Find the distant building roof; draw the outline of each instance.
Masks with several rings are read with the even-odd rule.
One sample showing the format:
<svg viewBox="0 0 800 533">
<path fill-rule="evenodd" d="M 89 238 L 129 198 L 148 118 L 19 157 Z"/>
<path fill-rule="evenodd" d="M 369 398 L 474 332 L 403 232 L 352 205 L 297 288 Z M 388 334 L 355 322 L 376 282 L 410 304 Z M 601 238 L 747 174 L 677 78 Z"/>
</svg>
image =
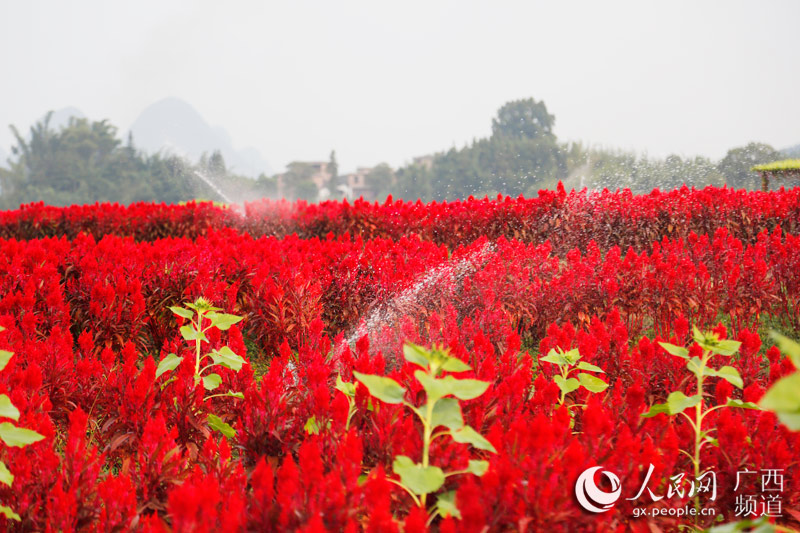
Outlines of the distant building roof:
<svg viewBox="0 0 800 533">
<path fill-rule="evenodd" d="M 800 171 L 800 159 L 786 159 L 765 164 L 753 166 L 751 170 L 759 172 L 770 172 L 793 171 Z"/>
<path fill-rule="evenodd" d="M 800 159 L 787 159 L 765 164 L 753 166 L 750 170 L 760 172 L 762 183 L 762 190 L 766 192 L 769 188 L 769 182 L 770 178 L 793 178 L 800 177 Z"/>
</svg>

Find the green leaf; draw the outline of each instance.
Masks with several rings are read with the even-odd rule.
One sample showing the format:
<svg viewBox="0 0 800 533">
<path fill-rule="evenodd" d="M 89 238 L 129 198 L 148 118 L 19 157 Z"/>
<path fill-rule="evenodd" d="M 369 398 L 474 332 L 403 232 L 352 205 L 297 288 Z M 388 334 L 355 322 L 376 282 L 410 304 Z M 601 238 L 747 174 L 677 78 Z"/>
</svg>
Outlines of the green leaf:
<svg viewBox="0 0 800 533">
<path fill-rule="evenodd" d="M 347 396 L 353 398 L 355 397 L 355 383 L 345 382 L 341 379 L 341 375 L 337 375 L 336 383 L 335 388 L 343 393 Z"/>
<path fill-rule="evenodd" d="M 770 335 L 775 341 L 780 351 L 788 356 L 791 360 L 796 368 L 800 370 L 800 346 L 797 342 L 774 331 L 770 331 Z M 2 369 L 2 365 L 0 363 L 0 369 Z"/>
<path fill-rule="evenodd" d="M 246 362 L 243 357 L 236 354 L 227 346 L 223 346 L 218 350 L 214 350 L 208 354 L 212 359 L 214 363 L 238 372 Z"/>
<path fill-rule="evenodd" d="M 743 389 L 743 381 L 737 369 L 733 367 L 726 365 L 717 370 L 714 370 L 714 375 L 724 379 L 739 389 Z"/>
<path fill-rule="evenodd" d="M 564 360 L 570 365 L 574 365 L 582 357 L 579 352 L 578 348 L 575 348 L 563 353 Z"/>
<path fill-rule="evenodd" d="M 662 413 L 670 415 L 677 414 L 688 408 L 693 407 L 700 403 L 703 398 L 699 395 L 695 395 L 687 397 L 683 392 L 675 391 L 669 395 L 665 404 L 654 404 L 649 411 L 640 416 L 648 418 Z"/>
<path fill-rule="evenodd" d="M 155 376 L 157 378 L 166 372 L 174 370 L 183 360 L 183 357 L 178 357 L 175 353 L 170 353 L 161 360 L 158 365 Z"/>
<path fill-rule="evenodd" d="M 184 318 L 191 320 L 193 319 L 195 315 L 193 311 L 180 307 L 176 306 L 172 306 L 168 308 L 175 314 Z"/>
<path fill-rule="evenodd" d="M 546 356 L 540 357 L 539 361 L 547 362 L 561 366 L 568 364 L 565 358 L 554 349 L 551 349 Z"/>
<path fill-rule="evenodd" d="M 569 378 L 565 379 L 562 375 L 555 375 L 553 379 L 554 381 L 565 395 L 573 391 L 578 389 L 580 387 L 580 383 L 577 379 L 573 378 Z"/>
<path fill-rule="evenodd" d="M 800 413 L 777 413 L 778 419 L 788 428 L 793 431 L 800 431 Z"/>
<path fill-rule="evenodd" d="M 435 402 L 439 399 L 451 393 L 451 391 L 445 379 L 438 379 L 433 377 L 425 371 L 418 370 L 413 374 L 423 387 L 426 392 L 429 402 Z"/>
<path fill-rule="evenodd" d="M 800 372 L 796 372 L 788 376 L 784 377 L 779 380 L 764 394 L 759 403 L 761 408 L 781 414 L 796 415 L 800 415 Z"/>
<path fill-rule="evenodd" d="M 462 428 L 464 423 L 460 406 L 458 400 L 451 398 L 444 398 L 438 400 L 434 405 L 431 427 L 443 426 L 452 430 Z"/>
<path fill-rule="evenodd" d="M 458 379 L 451 376 L 446 376 L 443 381 L 448 382 L 450 389 L 450 393 L 457 398 L 463 400 L 469 400 L 481 396 L 488 388 L 490 384 L 488 382 L 472 379 Z"/>
<path fill-rule="evenodd" d="M 237 432 L 233 429 L 230 425 L 226 423 L 218 416 L 213 414 L 208 414 L 208 424 L 211 429 L 221 432 L 225 436 L 229 438 L 233 438 Z"/>
<path fill-rule="evenodd" d="M 693 333 L 693 339 L 696 343 L 700 344 L 704 344 L 706 341 L 706 335 L 698 329 L 696 325 L 692 327 Z"/>
<path fill-rule="evenodd" d="M 594 365 L 588 363 L 584 361 L 580 361 L 578 364 L 577 368 L 580 370 L 584 370 L 597 372 L 604 373 L 604 372 L 601 368 Z"/>
<path fill-rule="evenodd" d="M 456 493 L 455 491 L 449 491 L 442 494 L 437 497 L 437 505 L 438 513 L 444 518 L 452 516 L 460 520 L 461 518 L 461 514 L 455 503 Z"/>
<path fill-rule="evenodd" d="M 441 468 L 433 466 L 424 467 L 420 464 L 416 464 L 409 457 L 400 455 L 396 457 L 393 463 L 393 470 L 401 479 L 401 483 L 417 495 L 421 495 L 435 492 L 445 483 L 445 476 Z"/>
<path fill-rule="evenodd" d="M 696 377 L 700 378 L 700 370 L 702 366 L 702 377 L 724 377 L 719 374 L 719 371 L 709 366 L 703 364 L 702 360 L 695 356 L 688 361 L 686 366 L 688 370 L 692 372 Z M 732 367 L 726 366 L 722 368 L 732 369 L 733 373 L 727 370 L 723 373 L 727 376 L 731 377 L 735 382 L 736 378 L 733 372 L 735 372 L 738 376 L 738 371 Z M 730 382 L 735 385 L 737 383 Z M 727 377 L 724 378 L 728 381 Z"/>
<path fill-rule="evenodd" d="M 5 464 L 0 460 L 0 482 L 10 487 L 12 484 L 14 479 L 14 475 L 10 472 Z"/>
<path fill-rule="evenodd" d="M 0 437 L 8 446 L 23 447 L 33 443 L 44 439 L 44 436 L 32 430 L 18 427 L 9 422 L 0 423 Z"/>
<path fill-rule="evenodd" d="M 434 378 L 425 372 L 417 370 L 414 375 L 422 385 L 428 396 L 429 401 L 435 401 L 445 396 L 451 395 L 462 400 L 469 400 L 481 396 L 487 389 L 490 383 L 472 379 L 459 379 L 449 375 L 440 379 Z"/>
<path fill-rule="evenodd" d="M 231 314 L 210 312 L 205 315 L 210 321 L 212 325 L 220 330 L 228 330 L 233 325 L 241 321 L 243 317 Z"/>
<path fill-rule="evenodd" d="M 180 328 L 180 332 L 183 338 L 188 341 L 197 340 L 203 341 L 207 342 L 208 340 L 204 333 L 196 330 L 193 325 L 185 325 Z"/>
<path fill-rule="evenodd" d="M 741 342 L 732 340 L 719 340 L 712 344 L 710 348 L 712 352 L 722 355 L 726 356 L 730 356 L 736 353 L 739 349 L 741 345 Z"/>
<path fill-rule="evenodd" d="M 13 352 L 2 350 L 0 350 L 0 370 L 3 370 L 7 365 L 11 358 L 14 354 Z"/>
<path fill-rule="evenodd" d="M 195 310 L 204 312 L 211 311 L 220 311 L 221 309 L 217 307 L 212 306 L 210 302 L 202 297 L 198 297 L 194 303 L 186 303 L 185 305 L 190 308 Z"/>
<path fill-rule="evenodd" d="M 16 407 L 12 403 L 9 397 L 4 394 L 0 394 L 0 417 L 9 418 L 16 421 L 19 419 L 20 413 Z"/>
<path fill-rule="evenodd" d="M 689 359 L 688 354 L 689 352 L 687 348 L 681 347 L 668 343 L 663 342 L 659 342 L 659 345 L 666 351 L 670 354 L 687 360 Z"/>
<path fill-rule="evenodd" d="M 319 426 L 317 423 L 315 416 L 312 415 L 307 421 L 304 427 L 304 429 L 308 435 L 315 435 L 319 434 L 320 430 Z"/>
<path fill-rule="evenodd" d="M 485 460 L 469 460 L 468 465 L 467 471 L 479 477 L 483 476 L 488 470 L 489 466 L 489 462 Z"/>
<path fill-rule="evenodd" d="M 760 410 L 760 407 L 756 404 L 752 402 L 745 402 L 741 400 L 735 399 L 729 399 L 725 405 L 729 407 L 734 407 L 739 408 Z"/>
<path fill-rule="evenodd" d="M 406 343 L 403 347 L 403 352 L 405 360 L 423 368 L 427 370 L 430 359 L 430 353 L 423 347 L 410 343 Z"/>
<path fill-rule="evenodd" d="M 470 444 L 476 448 L 497 453 L 497 451 L 491 443 L 470 426 L 466 425 L 457 430 L 451 430 L 450 433 L 453 440 L 459 443 L 465 443 Z"/>
<path fill-rule="evenodd" d="M 669 409 L 669 413 L 672 415 L 677 414 L 688 408 L 698 405 L 702 400 L 702 395 L 695 395 L 687 397 L 683 392 L 675 391 L 670 394 L 667 399 L 667 405 Z"/>
<path fill-rule="evenodd" d="M 449 372 L 462 372 L 471 370 L 470 366 L 462 361 L 454 357 L 448 357 L 444 364 L 442 366 L 442 370 Z"/>
<path fill-rule="evenodd" d="M 716 376 L 715 372 L 709 367 L 704 365 L 701 359 L 694 355 L 687 363 L 686 367 L 690 371 L 697 377 L 699 378 L 701 373 L 701 367 L 702 369 L 702 376 Z"/>
<path fill-rule="evenodd" d="M 601 379 L 589 374 L 583 373 L 578 374 L 578 379 L 581 385 L 585 388 L 591 392 L 595 393 L 599 393 L 605 390 L 609 386 L 606 382 Z"/>
<path fill-rule="evenodd" d="M 647 412 L 641 414 L 641 417 L 648 418 L 653 417 L 659 414 L 665 414 L 670 415 L 669 410 L 667 404 L 653 404 Z"/>
<path fill-rule="evenodd" d="M 241 392 L 237 392 L 229 391 L 224 395 L 227 397 L 231 397 L 240 399 L 244 399 L 244 394 Z"/>
<path fill-rule="evenodd" d="M 21 517 L 17 514 L 12 511 L 9 507 L 0 504 L 0 514 L 4 515 L 9 520 L 21 521 Z"/>
<path fill-rule="evenodd" d="M 406 389 L 390 378 L 374 375 L 363 374 L 359 372 L 353 371 L 354 377 L 366 386 L 372 396 L 377 398 L 386 403 L 391 404 L 397 404 L 403 401 Z"/>
<path fill-rule="evenodd" d="M 202 377 L 204 388 L 209 391 L 213 391 L 221 385 L 222 379 L 218 374 L 214 373 Z"/>
</svg>

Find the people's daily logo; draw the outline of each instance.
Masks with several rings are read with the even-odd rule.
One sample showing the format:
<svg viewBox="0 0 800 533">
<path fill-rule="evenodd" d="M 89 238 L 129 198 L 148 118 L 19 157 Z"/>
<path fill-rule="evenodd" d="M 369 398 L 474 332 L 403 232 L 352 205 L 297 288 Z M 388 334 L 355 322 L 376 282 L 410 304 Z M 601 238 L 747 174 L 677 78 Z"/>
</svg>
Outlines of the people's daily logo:
<svg viewBox="0 0 800 533">
<path fill-rule="evenodd" d="M 584 471 L 579 477 L 575 486 L 575 494 L 581 506 L 588 511 L 599 513 L 605 512 L 611 509 L 620 497 L 622 488 L 619 478 L 613 473 L 606 470 L 602 470 L 602 466 L 595 466 Z M 595 481 L 595 475 L 598 471 L 602 471 L 602 473 L 610 483 L 611 487 L 611 491 L 607 492 L 600 488 Z"/>
</svg>

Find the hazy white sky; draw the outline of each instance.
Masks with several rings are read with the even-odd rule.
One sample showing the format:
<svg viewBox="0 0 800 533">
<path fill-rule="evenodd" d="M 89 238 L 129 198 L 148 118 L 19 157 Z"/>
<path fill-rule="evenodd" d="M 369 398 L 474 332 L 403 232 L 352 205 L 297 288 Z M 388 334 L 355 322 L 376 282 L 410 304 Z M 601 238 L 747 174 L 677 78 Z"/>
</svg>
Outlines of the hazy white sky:
<svg viewBox="0 0 800 533">
<path fill-rule="evenodd" d="M 555 118 L 558 138 L 662 155 L 673 153 L 720 158 L 728 148 L 756 140 L 781 148 L 800 143 L 800 30 L 800 1 L 548 1 L 300 1 L 200 1 L 140 0 L 136 2 L 0 0 L 0 144 L 6 152 L 12 143 L 8 123 L 25 130 L 48 110 L 75 105 L 92 119 L 107 118 L 124 132 L 146 106 L 166 96 L 178 96 L 193 105 L 209 123 L 227 128 L 236 147 L 256 146 L 277 171 L 291 160 L 326 159 L 335 148 L 343 171 L 384 161 L 396 166 L 416 156 L 459 146 L 490 133 L 491 117 L 505 101 L 527 97 L 543 100 Z"/>
</svg>

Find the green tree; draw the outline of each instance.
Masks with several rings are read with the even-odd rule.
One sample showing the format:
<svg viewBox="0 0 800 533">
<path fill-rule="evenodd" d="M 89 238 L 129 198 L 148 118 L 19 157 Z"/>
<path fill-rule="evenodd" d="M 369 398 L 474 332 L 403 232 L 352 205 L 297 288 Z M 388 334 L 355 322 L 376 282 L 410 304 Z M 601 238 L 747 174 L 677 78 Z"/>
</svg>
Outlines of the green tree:
<svg viewBox="0 0 800 533">
<path fill-rule="evenodd" d="M 336 157 L 335 150 L 331 150 L 329 162 L 327 169 L 331 176 L 331 183 L 337 183 L 338 173 L 338 165 Z"/>
<path fill-rule="evenodd" d="M 258 178 L 256 182 L 257 197 L 266 197 L 273 198 L 277 196 L 278 189 L 277 182 L 277 178 L 268 176 L 262 173 Z"/>
<path fill-rule="evenodd" d="M 555 117 L 549 114 L 543 101 L 538 102 L 531 98 L 508 102 L 499 109 L 496 117 L 492 122 L 492 136 L 524 137 L 530 139 L 553 136 L 552 130 L 554 123 Z"/>
<path fill-rule="evenodd" d="M 209 159 L 208 165 L 208 169 L 211 174 L 217 176 L 223 176 L 228 173 L 226 167 L 224 159 L 220 151 L 219 150 L 215 150 Z"/>
<path fill-rule="evenodd" d="M 365 178 L 366 183 L 373 189 L 376 200 L 383 200 L 395 190 L 395 173 L 387 163 L 382 163 L 370 169 Z"/>
<path fill-rule="evenodd" d="M 750 170 L 754 165 L 767 163 L 781 159 L 781 154 L 769 145 L 761 143 L 751 142 L 745 146 L 730 149 L 717 166 L 718 170 L 724 177 L 727 184 L 733 188 L 759 189 L 760 181 L 757 173 Z"/>
<path fill-rule="evenodd" d="M 292 162 L 287 167 L 287 172 L 282 176 L 286 187 L 285 195 L 289 198 L 296 199 L 302 199 L 311 201 L 316 200 L 319 191 L 316 185 L 312 180 L 314 169 L 310 164 L 302 162 Z"/>
<path fill-rule="evenodd" d="M 15 127 L 10 126 L 17 143 L 12 149 L 9 169 L 0 169 L 0 208 L 11 209 L 28 202 L 41 201 L 53 205 L 83 204 L 104 201 L 127 203 L 138 201 L 159 201 L 174 202 L 191 199 L 194 195 L 198 179 L 186 179 L 191 173 L 190 165 L 176 157 L 147 156 L 136 151 L 131 135 L 124 147 L 116 135 L 117 129 L 107 122 L 73 118 L 57 132 L 50 127 L 51 112 L 42 120 L 31 127 L 29 138 L 24 138 Z"/>
<path fill-rule="evenodd" d="M 426 202 L 432 199 L 431 180 L 431 167 L 421 163 L 417 162 L 398 169 L 396 173 L 396 184 L 393 194 L 400 198 L 407 200 L 415 200 L 419 199 Z"/>
</svg>

